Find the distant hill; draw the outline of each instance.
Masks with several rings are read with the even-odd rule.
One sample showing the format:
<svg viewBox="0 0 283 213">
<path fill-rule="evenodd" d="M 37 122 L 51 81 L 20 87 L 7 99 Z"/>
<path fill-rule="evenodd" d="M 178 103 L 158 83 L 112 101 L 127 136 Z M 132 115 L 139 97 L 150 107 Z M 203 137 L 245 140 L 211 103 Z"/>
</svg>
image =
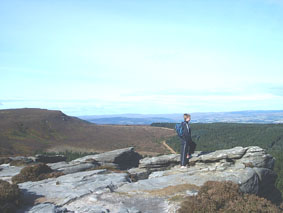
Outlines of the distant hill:
<svg viewBox="0 0 283 213">
<path fill-rule="evenodd" d="M 99 125 L 93 124 L 75 117 L 68 116 L 60 111 L 25 108 L 23 109 L 18 109 L 0 110 L 0 156 L 8 156 L 22 154 L 32 154 L 38 151 L 63 151 L 67 150 L 101 152 L 130 146 L 134 146 L 138 152 L 161 153 L 166 153 L 167 151 L 159 142 L 175 134 L 175 131 L 167 128 L 146 126 L 122 125 Z"/>
<path fill-rule="evenodd" d="M 143 125 L 150 125 L 151 123 L 160 122 L 175 122 L 173 121 L 175 120 L 166 118 L 158 117 L 141 118 L 123 117 L 118 117 L 92 118 L 87 118 L 86 116 L 85 120 L 86 120 L 93 123 L 100 124 L 121 124 Z M 81 117 L 82 119 L 84 118 L 82 117 Z"/>
<path fill-rule="evenodd" d="M 283 110 L 250 110 L 248 111 L 244 111 L 222 112 L 201 112 L 191 113 L 192 117 L 192 122 L 197 123 L 212 123 L 216 122 L 239 123 L 283 123 Z M 152 123 L 163 122 L 173 123 L 182 121 L 182 115 L 184 114 L 178 113 L 173 114 L 133 114 L 99 115 L 93 115 L 79 116 L 80 118 L 88 121 L 93 123 L 102 124 L 128 124 L 147 125 Z"/>
</svg>

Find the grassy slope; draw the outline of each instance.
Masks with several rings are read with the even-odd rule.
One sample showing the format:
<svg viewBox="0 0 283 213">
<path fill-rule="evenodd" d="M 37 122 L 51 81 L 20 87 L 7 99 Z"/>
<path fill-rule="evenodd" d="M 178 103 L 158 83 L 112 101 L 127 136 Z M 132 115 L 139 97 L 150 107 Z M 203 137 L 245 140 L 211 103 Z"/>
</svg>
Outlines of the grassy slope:
<svg viewBox="0 0 283 213">
<path fill-rule="evenodd" d="M 100 125 L 92 124 L 74 117 L 67 116 L 60 111 L 37 109 L 13 109 L 9 110 L 0 110 L 0 156 L 8 156 L 20 154 L 32 154 L 41 151 L 63 151 L 66 149 L 74 151 L 78 151 L 101 152 L 130 146 L 134 146 L 137 151 L 142 152 L 152 152 L 149 154 L 160 153 L 166 153 L 167 151 L 159 142 L 174 134 L 174 130 L 163 128 L 159 128 L 148 126 L 128 126 Z"/>
</svg>

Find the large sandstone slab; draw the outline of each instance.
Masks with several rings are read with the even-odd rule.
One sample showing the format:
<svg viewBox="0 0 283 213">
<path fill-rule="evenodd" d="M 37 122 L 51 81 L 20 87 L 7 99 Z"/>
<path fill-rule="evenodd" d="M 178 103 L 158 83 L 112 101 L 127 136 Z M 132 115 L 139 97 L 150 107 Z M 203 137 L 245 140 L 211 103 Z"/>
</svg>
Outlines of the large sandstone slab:
<svg viewBox="0 0 283 213">
<path fill-rule="evenodd" d="M 257 194 L 259 190 L 259 178 L 255 170 L 248 167 L 240 170 L 235 170 L 231 169 L 224 171 L 210 171 L 202 169 L 189 168 L 185 170 L 184 169 L 174 168 L 168 171 L 155 172 L 151 174 L 149 179 L 141 180 L 137 182 L 125 184 L 117 189 L 118 192 L 135 193 L 145 193 L 149 191 L 163 189 L 169 186 L 176 186 L 182 184 L 191 184 L 197 186 L 202 186 L 205 182 L 210 181 L 231 181 L 240 185 L 240 189 L 244 192 Z"/>
<path fill-rule="evenodd" d="M 245 154 L 242 158 L 237 160 L 238 163 L 242 163 L 246 165 L 249 165 L 254 167 L 263 168 L 273 169 L 275 161 L 273 157 L 271 155 L 267 154 L 265 150 L 259 147 L 255 146 L 250 146 L 252 147 L 247 147 L 247 150 Z"/>
<path fill-rule="evenodd" d="M 135 196 L 129 196 L 122 194 L 118 192 L 105 192 L 107 193 L 97 194 L 93 193 L 85 196 L 80 199 L 73 201 L 63 206 L 69 210 L 80 213 L 89 213 L 96 212 L 95 209 L 99 207 L 106 209 L 111 213 L 169 213 L 168 208 L 169 210 L 170 206 L 166 200 L 160 197 L 144 195 L 140 194 Z"/>
<path fill-rule="evenodd" d="M 231 149 L 221 150 L 217 150 L 217 151 L 205 154 L 203 154 L 197 157 L 193 157 L 193 158 L 189 160 L 192 162 L 204 162 L 206 163 L 219 161 L 225 159 L 240 159 L 246 152 L 248 148 L 239 147 L 235 147 Z"/>
<path fill-rule="evenodd" d="M 94 169 L 100 166 L 100 164 L 93 162 L 67 162 L 63 161 L 61 162 L 53 163 L 49 163 L 46 165 L 50 166 L 51 169 L 62 172 L 65 174 L 69 174 L 78 172 L 87 170 Z"/>
<path fill-rule="evenodd" d="M 33 182 L 30 181 L 19 184 L 19 188 L 23 191 L 26 201 L 38 200 L 38 201 L 42 200 L 45 202 L 50 202 L 60 206 L 66 204 L 93 192 L 106 192 L 126 183 L 129 182 L 128 174 L 124 173 L 113 173 L 105 174 L 106 170 L 94 170 L 92 171 L 87 171 L 74 173 L 65 175 L 55 178 L 51 178 L 39 181 Z"/>
<path fill-rule="evenodd" d="M 139 165 L 139 161 L 142 157 L 139 153 L 135 152 L 133 147 L 129 147 L 127 148 L 119 149 L 99 154 L 84 156 L 86 157 L 79 158 L 72 161 L 75 162 L 85 162 L 92 159 L 97 161 L 100 163 L 105 164 L 109 163 L 115 165 L 115 164 L 121 169 L 128 169 L 133 167 L 137 167 Z"/>
<path fill-rule="evenodd" d="M 170 155 L 165 155 L 154 157 L 148 157 L 140 160 L 139 164 L 139 168 L 145 168 L 151 171 L 163 170 L 168 169 L 173 166 L 179 164 L 180 160 L 180 155 L 178 154 L 168 154 Z"/>
</svg>

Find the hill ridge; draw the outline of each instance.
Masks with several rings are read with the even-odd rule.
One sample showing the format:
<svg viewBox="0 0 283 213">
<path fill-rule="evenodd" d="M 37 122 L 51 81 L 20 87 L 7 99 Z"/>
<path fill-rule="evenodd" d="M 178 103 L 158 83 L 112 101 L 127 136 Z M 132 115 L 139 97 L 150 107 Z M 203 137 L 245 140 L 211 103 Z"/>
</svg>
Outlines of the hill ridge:
<svg viewBox="0 0 283 213">
<path fill-rule="evenodd" d="M 146 126 L 132 126 L 126 125 L 122 126 L 106 125 L 97 125 L 73 116 L 69 116 L 58 110 L 50 110 L 34 108 L 25 108 L 23 109 L 18 109 L 0 110 L 0 156 L 5 156 L 22 154 L 32 154 L 39 151 L 61 151 L 68 150 L 84 152 L 101 152 L 119 148 L 123 148 L 132 145 L 139 151 L 152 154 L 167 153 L 167 149 L 159 144 L 159 141 L 163 140 L 175 134 L 173 130 Z"/>
</svg>

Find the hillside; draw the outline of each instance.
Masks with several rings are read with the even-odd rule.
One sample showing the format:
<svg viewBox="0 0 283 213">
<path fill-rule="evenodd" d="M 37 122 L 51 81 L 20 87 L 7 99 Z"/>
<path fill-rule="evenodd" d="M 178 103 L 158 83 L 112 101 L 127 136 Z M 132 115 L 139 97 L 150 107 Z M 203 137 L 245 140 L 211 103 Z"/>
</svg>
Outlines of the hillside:
<svg viewBox="0 0 283 213">
<path fill-rule="evenodd" d="M 40 151 L 62 151 L 66 150 L 96 152 L 101 152 L 131 146 L 135 147 L 137 151 L 151 154 L 166 153 L 167 151 L 159 142 L 174 134 L 173 130 L 166 128 L 158 128 L 149 126 L 105 125 L 99 125 L 93 124 L 75 117 L 68 116 L 60 111 L 26 108 L 24 109 L 18 109 L 0 110 L 0 156 L 5 156 L 31 154 Z"/>
</svg>

